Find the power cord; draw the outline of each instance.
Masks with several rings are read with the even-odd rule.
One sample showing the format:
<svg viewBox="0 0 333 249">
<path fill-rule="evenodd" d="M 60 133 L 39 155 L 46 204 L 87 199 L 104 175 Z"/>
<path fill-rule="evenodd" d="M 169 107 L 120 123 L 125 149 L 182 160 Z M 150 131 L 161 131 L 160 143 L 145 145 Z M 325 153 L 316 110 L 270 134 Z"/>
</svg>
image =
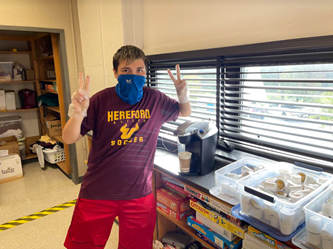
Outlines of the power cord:
<svg viewBox="0 0 333 249">
<path fill-rule="evenodd" d="M 162 149 L 167 151 L 170 152 L 174 153 L 175 152 L 179 149 L 177 147 L 177 149 L 172 151 L 169 149 L 167 147 L 164 143 L 163 137 L 161 137 L 161 142 L 163 146 L 164 147 L 157 147 L 157 149 Z M 165 154 L 162 156 L 166 155 L 168 154 Z"/>
</svg>

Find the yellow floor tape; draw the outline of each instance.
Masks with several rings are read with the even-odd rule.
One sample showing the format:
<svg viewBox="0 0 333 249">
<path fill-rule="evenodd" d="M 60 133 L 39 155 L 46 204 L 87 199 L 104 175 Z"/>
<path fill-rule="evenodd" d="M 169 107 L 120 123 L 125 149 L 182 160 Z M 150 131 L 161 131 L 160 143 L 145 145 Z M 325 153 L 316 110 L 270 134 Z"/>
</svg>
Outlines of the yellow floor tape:
<svg viewBox="0 0 333 249">
<path fill-rule="evenodd" d="M 77 200 L 75 198 L 75 200 L 67 202 L 51 208 L 32 214 L 6 223 L 0 225 L 0 232 L 4 231 L 9 229 L 26 223 L 46 216 L 65 209 L 70 207 L 75 206 Z"/>
</svg>

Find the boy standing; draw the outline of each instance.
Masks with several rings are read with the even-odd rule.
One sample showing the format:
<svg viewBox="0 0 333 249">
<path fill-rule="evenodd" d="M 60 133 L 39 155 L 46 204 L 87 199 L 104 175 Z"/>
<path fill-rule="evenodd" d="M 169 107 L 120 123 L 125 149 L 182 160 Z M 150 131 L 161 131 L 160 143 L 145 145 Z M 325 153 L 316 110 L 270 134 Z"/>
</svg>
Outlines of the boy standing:
<svg viewBox="0 0 333 249">
<path fill-rule="evenodd" d="M 181 79 L 179 64 L 176 66 L 177 74 L 177 80 L 168 69 L 168 73 L 175 85 L 179 102 L 171 99 L 157 90 L 144 87 L 146 79 L 146 58 L 142 50 L 133 46 L 123 46 L 116 53 L 113 58 L 114 75 L 118 82 L 116 86 L 102 90 L 89 99 L 89 93 L 90 79 L 87 75 L 85 88 L 82 74 L 79 75 L 80 89 L 73 94 L 69 112 L 70 119 L 66 124 L 63 131 L 63 139 L 68 144 L 76 142 L 89 131 L 93 131 L 92 147 L 89 156 L 87 171 L 83 179 L 79 196 L 65 243 L 65 248 L 76 249 L 104 248 L 110 234 L 115 217 L 119 218 L 119 249 L 151 249 L 156 216 L 156 203 L 152 191 L 152 174 L 158 134 L 163 123 L 172 120 L 176 120 L 179 116 L 190 116 L 191 109 L 186 81 Z"/>
</svg>

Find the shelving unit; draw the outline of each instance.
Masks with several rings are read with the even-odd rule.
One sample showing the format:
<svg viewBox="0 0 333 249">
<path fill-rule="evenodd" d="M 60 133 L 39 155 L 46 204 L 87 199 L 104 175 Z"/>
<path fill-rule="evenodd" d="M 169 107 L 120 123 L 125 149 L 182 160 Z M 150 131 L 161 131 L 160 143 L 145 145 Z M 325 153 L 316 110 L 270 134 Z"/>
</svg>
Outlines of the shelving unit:
<svg viewBox="0 0 333 249">
<path fill-rule="evenodd" d="M 60 108 L 57 106 L 53 107 L 48 107 L 46 108 L 55 112 L 60 113 Z"/>
<path fill-rule="evenodd" d="M 58 40 L 58 36 L 55 34 L 38 34 L 32 38 L 33 58 L 33 62 L 35 66 L 37 89 L 37 95 L 39 96 L 43 94 L 51 93 L 59 96 L 58 97 L 59 106 L 48 106 L 46 110 L 54 112 L 54 114 L 60 118 L 62 127 L 64 127 L 66 122 L 66 116 L 63 97 L 63 92 L 61 71 L 59 53 Z M 55 136 L 51 138 L 60 142 L 64 144 L 65 155 L 66 157 L 66 161 L 58 163 L 57 162 L 57 166 L 63 170 L 67 174 L 71 173 L 69 149 L 68 145 L 62 140 L 61 136 Z M 46 89 L 42 89 L 42 85 L 46 82 L 47 83 L 55 83 L 57 91 L 53 92 L 49 91 Z M 41 47 L 41 44 L 45 45 L 46 49 L 47 49 L 49 54 L 43 57 L 42 52 L 36 49 Z M 47 71 L 55 71 L 55 78 L 47 78 L 48 74 Z M 41 121 L 44 125 L 44 118 L 41 114 Z M 40 108 L 40 113 L 43 113 L 42 107 L 38 107 Z"/>
<path fill-rule="evenodd" d="M 154 240 L 163 238 L 166 233 L 170 231 L 175 231 L 177 227 L 178 227 L 184 231 L 189 235 L 194 238 L 201 243 L 201 244 L 209 249 L 213 249 L 215 248 L 208 243 L 200 238 L 196 236 L 196 232 L 194 229 L 187 225 L 186 217 L 180 220 L 178 220 L 173 218 L 157 208 L 157 220 L 155 229 L 154 234 Z M 156 170 L 154 170 L 153 175 L 153 184 L 152 188 L 155 195 L 156 197 L 155 190 L 160 187 L 163 186 L 162 181 L 162 173 Z"/>
<path fill-rule="evenodd" d="M 0 84 L 10 84 L 25 83 L 32 83 L 30 82 L 34 83 L 36 81 L 0 81 Z"/>
<path fill-rule="evenodd" d="M 39 109 L 37 108 L 31 108 L 29 109 L 20 109 L 12 110 L 0 111 L 0 113 L 12 112 L 16 112 L 31 111 L 35 111 Z"/>
<path fill-rule="evenodd" d="M 32 70 L 34 70 L 33 57 L 33 50 L 32 46 L 31 37 L 27 36 L 11 35 L 1 35 L 0 40 L 1 44 L 5 44 L 0 51 L 0 55 L 7 61 L 8 61 L 10 57 L 13 62 L 17 61 L 21 63 L 21 60 L 25 61 L 26 66 L 30 66 Z M 22 85 L 22 89 L 27 88 L 26 85 L 29 84 L 28 88 L 32 88 L 36 93 L 36 80 L 22 80 L 18 81 L 12 80 L 10 81 L 0 81 L 1 88 L 7 88 L 16 89 L 16 92 Z M 26 157 L 24 160 L 32 159 L 38 156 L 35 154 L 31 154 L 29 148 L 30 144 L 34 142 L 39 138 L 40 134 L 36 136 L 25 137 L 25 147 Z M 35 108 L 27 109 L 19 108 L 15 110 L 0 111 L 0 115 L 10 113 L 23 113 L 32 112 L 36 112 L 39 108 Z M 10 41 L 15 42 L 15 46 L 22 46 L 21 49 L 16 47 L 19 51 L 15 51 L 9 50 L 5 51 L 4 46 L 7 46 Z M 40 131 L 40 122 L 38 121 L 35 123 L 38 127 L 38 131 Z M 24 46 L 26 49 L 22 49 Z M 38 112 L 37 115 L 38 118 Z"/>
<path fill-rule="evenodd" d="M 187 223 L 186 219 L 178 220 L 175 219 L 164 213 L 158 209 L 157 210 L 157 215 L 162 216 L 163 216 L 168 220 L 174 224 L 176 226 L 180 228 L 184 231 L 189 235 L 194 238 L 198 241 L 204 246 L 208 248 L 214 249 L 214 247 L 213 247 L 205 241 L 200 238 L 196 236 L 196 231 L 192 228 L 187 225 Z"/>
<path fill-rule="evenodd" d="M 43 93 L 47 93 L 58 94 L 58 92 L 53 92 L 45 90 L 43 90 L 41 89 L 42 94 Z"/>
<path fill-rule="evenodd" d="M 0 54 L 32 54 L 32 51 L 16 51 L 18 52 L 10 51 L 0 51 Z"/>
<path fill-rule="evenodd" d="M 40 82 L 56 82 L 56 79 L 39 79 Z"/>
<path fill-rule="evenodd" d="M 50 56 L 38 58 L 35 58 L 35 60 L 53 60 L 54 59 L 53 55 L 50 55 Z"/>
</svg>

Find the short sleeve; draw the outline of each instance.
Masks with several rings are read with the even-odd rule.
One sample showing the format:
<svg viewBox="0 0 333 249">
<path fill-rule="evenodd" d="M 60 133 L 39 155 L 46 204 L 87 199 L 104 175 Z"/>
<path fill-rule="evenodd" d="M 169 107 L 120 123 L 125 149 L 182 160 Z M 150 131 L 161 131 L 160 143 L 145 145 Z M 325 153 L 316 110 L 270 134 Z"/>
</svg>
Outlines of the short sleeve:
<svg viewBox="0 0 333 249">
<path fill-rule="evenodd" d="M 177 101 L 173 99 L 172 99 L 159 91 L 158 91 L 160 95 L 159 97 L 161 105 L 161 110 L 162 124 L 169 121 L 175 121 L 178 119 L 179 113 L 179 106 Z"/>
<path fill-rule="evenodd" d="M 97 108 L 96 109 L 97 100 L 95 96 L 94 96 L 90 98 L 90 101 L 89 106 L 87 112 L 87 117 L 84 118 L 81 125 L 81 129 L 80 134 L 83 136 L 88 132 L 91 130 L 94 130 L 95 124 L 95 118 L 97 114 L 96 112 Z"/>
</svg>

